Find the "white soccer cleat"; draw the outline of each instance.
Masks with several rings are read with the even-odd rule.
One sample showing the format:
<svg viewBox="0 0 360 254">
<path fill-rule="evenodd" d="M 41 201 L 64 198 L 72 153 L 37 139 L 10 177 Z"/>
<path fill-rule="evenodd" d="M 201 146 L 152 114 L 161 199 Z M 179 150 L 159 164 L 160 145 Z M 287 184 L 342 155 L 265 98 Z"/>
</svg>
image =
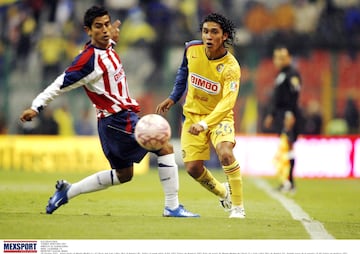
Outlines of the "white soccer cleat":
<svg viewBox="0 0 360 254">
<path fill-rule="evenodd" d="M 246 215 L 245 210 L 243 207 L 236 206 L 234 207 L 230 210 L 230 214 L 229 218 L 232 218 L 245 219 Z"/>
<path fill-rule="evenodd" d="M 222 183 L 226 190 L 226 194 L 225 198 L 220 198 L 220 200 L 219 200 L 221 205 L 225 210 L 226 211 L 232 210 L 230 209 L 232 208 L 231 193 L 230 186 L 228 182 L 224 182 L 226 183 Z"/>
</svg>

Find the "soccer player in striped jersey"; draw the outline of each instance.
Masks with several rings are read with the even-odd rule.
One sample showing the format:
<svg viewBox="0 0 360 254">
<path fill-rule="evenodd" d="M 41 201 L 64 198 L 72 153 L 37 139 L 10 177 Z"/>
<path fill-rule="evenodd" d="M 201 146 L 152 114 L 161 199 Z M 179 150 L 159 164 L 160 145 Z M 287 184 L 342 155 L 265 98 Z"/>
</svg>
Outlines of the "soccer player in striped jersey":
<svg viewBox="0 0 360 254">
<path fill-rule="evenodd" d="M 133 176 L 133 163 L 141 161 L 148 151 L 139 146 L 134 137 L 134 128 L 139 118 L 136 113 L 140 110 L 138 103 L 130 97 L 125 72 L 121 61 L 113 46 L 118 37 L 120 21 L 115 21 L 113 26 L 107 10 L 102 7 L 94 6 L 87 10 L 84 16 L 84 28 L 90 38 L 84 49 L 75 59 L 71 65 L 51 84 L 33 100 L 32 106 L 24 111 L 20 117 L 20 121 L 30 121 L 35 117 L 55 98 L 63 93 L 82 86 L 97 110 L 98 122 L 98 131 L 104 154 L 110 163 L 111 169 L 102 171 L 89 176 L 76 183 L 71 184 L 63 180 L 59 180 L 56 185 L 56 191 L 50 199 L 46 208 L 46 213 L 51 214 L 62 205 L 67 203 L 71 199 L 81 194 L 102 190 L 112 186 L 129 182 Z M 172 144 L 167 144 L 159 151 L 155 152 L 158 156 L 158 164 L 159 176 L 165 195 L 165 206 L 162 216 L 171 217 L 198 217 L 198 215 L 187 211 L 178 201 L 178 169 L 175 159 Z"/>
<path fill-rule="evenodd" d="M 181 97 L 187 91 L 183 112 L 185 117 L 181 135 L 181 141 L 184 162 L 188 173 L 205 188 L 220 198 L 223 207 L 230 210 L 230 218 L 245 218 L 245 212 L 243 204 L 243 196 L 242 181 L 239 164 L 232 153 L 235 142 L 233 109 L 238 95 L 240 82 L 240 67 L 234 56 L 227 50 L 226 43 L 230 43 L 234 37 L 234 27 L 231 21 L 219 14 L 214 13 L 207 16 L 201 24 L 202 41 L 193 41 L 186 44 L 185 51 L 182 63 L 178 70 L 173 90 L 169 97 L 156 107 L 158 113 L 166 113 Z M 204 160 L 210 159 L 210 141 L 215 148 L 224 171 L 228 179 L 228 183 L 221 184 L 204 165 Z"/>
</svg>

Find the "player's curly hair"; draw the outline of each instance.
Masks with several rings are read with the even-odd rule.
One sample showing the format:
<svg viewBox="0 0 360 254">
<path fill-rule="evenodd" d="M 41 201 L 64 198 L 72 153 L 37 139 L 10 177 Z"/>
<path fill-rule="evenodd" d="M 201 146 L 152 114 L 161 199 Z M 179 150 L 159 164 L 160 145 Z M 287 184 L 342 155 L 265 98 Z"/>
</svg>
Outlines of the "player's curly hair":
<svg viewBox="0 0 360 254">
<path fill-rule="evenodd" d="M 225 42 L 225 44 L 232 45 L 235 37 L 235 27 L 232 21 L 228 19 L 222 15 L 218 13 L 211 13 L 204 18 L 200 25 L 200 31 L 202 31 L 203 25 L 206 22 L 214 22 L 219 24 L 223 31 L 223 32 L 228 34 L 228 38 Z"/>
<path fill-rule="evenodd" d="M 104 16 L 105 15 L 109 15 L 108 11 L 103 7 L 101 6 L 92 6 L 85 12 L 84 17 L 84 26 L 87 27 L 91 28 L 92 24 L 95 19 L 95 18 Z"/>
</svg>

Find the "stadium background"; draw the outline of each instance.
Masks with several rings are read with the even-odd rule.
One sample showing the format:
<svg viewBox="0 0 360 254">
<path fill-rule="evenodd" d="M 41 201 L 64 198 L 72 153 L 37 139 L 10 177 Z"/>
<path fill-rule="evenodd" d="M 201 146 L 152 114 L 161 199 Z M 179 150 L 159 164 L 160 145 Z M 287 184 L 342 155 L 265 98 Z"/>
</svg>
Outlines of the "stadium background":
<svg viewBox="0 0 360 254">
<path fill-rule="evenodd" d="M 241 91 L 235 108 L 236 132 L 243 134 L 263 133 L 262 124 L 276 73 L 271 60 L 272 48 L 278 44 L 288 45 L 294 55 L 294 63 L 302 74 L 303 84 L 300 101 L 303 113 L 303 134 L 314 135 L 359 135 L 359 121 L 360 93 L 358 93 L 360 76 L 360 60 L 357 56 L 360 38 L 360 8 L 358 0 L 263 0 L 259 1 L 227 0 L 223 1 L 209 0 L 194 1 L 190 0 L 131 0 L 127 1 L 105 0 L 90 1 L 54 0 L 25 1 L 1 0 L 0 6 L 0 129 L 2 134 L 34 134 L 73 137 L 83 135 L 96 135 L 96 118 L 91 104 L 81 89 L 70 92 L 54 101 L 39 118 L 32 122 L 23 124 L 18 121 L 18 116 L 24 108 L 28 107 L 34 97 L 54 79 L 71 61 L 79 52 L 88 38 L 82 28 L 82 18 L 84 10 L 93 4 L 103 4 L 109 9 L 113 19 L 118 18 L 122 21 L 120 39 L 117 48 L 124 64 L 132 96 L 138 99 L 142 107 L 141 114 L 152 113 L 159 102 L 168 95 L 171 90 L 176 71 L 182 59 L 184 42 L 200 38 L 199 21 L 207 14 L 214 11 L 221 12 L 232 19 L 237 29 L 237 37 L 231 50 L 240 62 L 242 68 Z M 178 104 L 167 117 L 171 124 L 174 139 L 180 136 L 181 108 Z M 2 151 L 10 151 L 16 142 L 13 137 L 2 144 Z M 356 139 L 352 138 L 353 148 L 348 152 L 353 164 Z M 219 166 L 215 156 L 211 163 L 213 167 Z M 34 151 L 31 145 L 26 150 Z"/>
<path fill-rule="evenodd" d="M 0 205 L 0 239 L 267 239 L 312 239 L 325 237 L 309 235 L 302 224 L 320 222 L 335 239 L 360 239 L 360 222 L 359 181 L 360 177 L 359 98 L 359 60 L 357 56 L 360 31 L 360 13 L 358 0 L 311 0 L 307 1 L 263 0 L 259 1 L 235 0 L 166 0 L 162 1 L 76 0 L 0 0 L 0 116 Z M 246 199 L 247 219 L 242 221 L 229 220 L 214 198 L 202 189 L 187 175 L 178 158 L 180 181 L 180 196 L 186 207 L 201 214 L 201 220 L 168 220 L 161 217 L 163 196 L 156 169 L 135 177 L 132 183 L 103 191 L 81 196 L 51 216 L 44 216 L 44 208 L 57 178 L 75 182 L 94 172 L 109 167 L 102 154 L 96 132 L 96 119 L 90 102 L 81 89 L 70 92 L 56 100 L 36 121 L 21 126 L 18 116 L 34 97 L 66 67 L 88 39 L 82 28 L 82 14 L 92 3 L 104 3 L 111 11 L 113 19 L 118 18 L 123 22 L 121 28 L 121 41 L 118 46 L 133 96 L 139 99 L 143 109 L 142 114 L 153 112 L 156 104 L 170 93 L 176 70 L 181 61 L 185 41 L 200 37 L 198 26 L 200 18 L 212 11 L 222 12 L 234 21 L 238 31 L 233 50 L 242 67 L 241 91 L 235 108 L 237 121 L 236 130 L 239 134 L 236 150 L 244 175 L 244 190 Z M 296 218 L 289 214 L 289 210 L 258 186 L 259 180 L 273 186 L 278 185 L 275 178 L 259 178 L 247 175 L 267 175 L 275 172 L 271 166 L 272 154 L 277 146 L 277 137 L 270 135 L 262 135 L 261 122 L 276 72 L 271 64 L 271 49 L 277 43 L 287 44 L 295 53 L 294 62 L 301 72 L 304 80 L 301 98 L 307 136 L 299 140 L 297 148 L 297 194 L 287 197 L 291 203 L 296 202 L 309 216 Z M 172 126 L 174 139 L 179 136 L 181 109 L 178 105 L 168 116 Z M 218 170 L 212 173 L 225 182 L 224 173 Z M 320 242 L 317 252 L 333 245 Z M 251 253 L 265 244 L 252 244 Z M 344 253 L 344 249 L 332 248 L 330 252 Z M 283 253 L 285 244 L 275 242 Z M 235 242 L 240 252 L 244 246 Z M 307 243 L 296 241 L 307 248 Z M 178 148 L 178 139 L 173 141 Z"/>
</svg>

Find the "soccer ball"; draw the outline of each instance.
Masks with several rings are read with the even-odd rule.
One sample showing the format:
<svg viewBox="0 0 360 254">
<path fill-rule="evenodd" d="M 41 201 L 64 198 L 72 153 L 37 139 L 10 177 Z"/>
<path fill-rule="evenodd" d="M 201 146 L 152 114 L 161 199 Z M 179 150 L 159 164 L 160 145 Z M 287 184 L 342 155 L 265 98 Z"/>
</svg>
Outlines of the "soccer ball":
<svg viewBox="0 0 360 254">
<path fill-rule="evenodd" d="M 157 151 L 161 149 L 169 140 L 171 136 L 171 131 L 170 126 L 167 120 L 161 116 L 157 114 L 149 114 L 142 117 L 138 122 L 135 128 L 135 138 L 139 145 L 149 151 Z"/>
</svg>

